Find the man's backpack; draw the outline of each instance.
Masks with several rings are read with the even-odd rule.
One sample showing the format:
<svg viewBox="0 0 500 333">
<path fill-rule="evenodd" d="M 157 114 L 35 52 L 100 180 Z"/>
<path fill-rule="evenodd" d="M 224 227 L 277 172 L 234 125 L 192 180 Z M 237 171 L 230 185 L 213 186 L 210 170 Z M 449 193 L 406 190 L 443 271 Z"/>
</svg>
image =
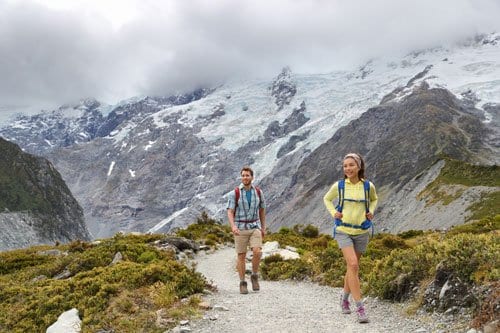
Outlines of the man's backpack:
<svg viewBox="0 0 500 333">
<path fill-rule="evenodd" d="M 234 191 L 235 191 L 235 213 L 237 208 L 240 196 L 240 188 L 238 187 L 236 187 Z M 261 191 L 259 187 L 258 186 L 254 186 L 255 189 L 259 198 L 260 201 L 261 199 Z"/>
<path fill-rule="evenodd" d="M 370 183 L 368 180 L 363 180 L 364 194 L 364 200 L 358 200 L 347 198 L 345 198 L 345 179 L 338 180 L 338 185 L 339 199 L 337 207 L 336 205 L 336 210 L 341 213 L 344 205 L 344 201 L 359 202 L 364 202 L 365 206 L 365 213 L 369 213 Z M 335 238 L 336 231 L 336 227 L 341 226 L 351 227 L 352 228 L 366 230 L 372 227 L 372 235 L 373 237 L 374 229 L 373 224 L 371 220 L 366 219 L 361 225 L 355 225 L 348 223 L 344 222 L 340 219 L 335 218 L 335 221 L 333 235 Z"/>
</svg>

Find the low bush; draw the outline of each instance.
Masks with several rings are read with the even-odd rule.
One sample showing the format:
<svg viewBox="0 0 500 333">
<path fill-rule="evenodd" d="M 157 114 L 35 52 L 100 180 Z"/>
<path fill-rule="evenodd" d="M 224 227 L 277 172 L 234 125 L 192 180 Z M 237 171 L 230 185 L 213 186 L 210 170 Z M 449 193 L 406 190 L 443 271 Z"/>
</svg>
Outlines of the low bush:
<svg viewBox="0 0 500 333">
<path fill-rule="evenodd" d="M 300 259 L 292 259 L 294 260 L 279 261 L 275 261 L 268 264 L 263 264 L 261 268 L 262 278 L 269 280 L 285 280 L 289 279 L 294 280 L 302 280 L 311 276 L 312 267 L 309 264 Z"/>
<path fill-rule="evenodd" d="M 198 273 L 173 259 L 172 254 L 161 251 L 150 245 L 150 241 L 164 237 L 160 235 L 130 236 L 118 235 L 113 238 L 104 240 L 98 245 L 86 243 L 61 245 L 57 249 L 67 253 L 54 256 L 36 254 L 35 249 L 27 249 L 0 253 L 0 260 L 3 273 L 0 278 L 0 332 L 28 332 L 43 331 L 54 322 L 61 313 L 73 307 L 79 310 L 82 321 L 82 332 L 95 332 L 101 329 L 112 329 L 118 332 L 164 332 L 166 327 L 159 327 L 155 325 L 156 311 L 163 307 L 182 308 L 178 304 L 181 299 L 202 292 L 206 283 L 204 278 Z M 68 279 L 57 280 L 52 277 L 66 269 L 73 275 Z M 113 265 L 109 265 L 117 251 L 123 253 L 123 260 Z"/>
<path fill-rule="evenodd" d="M 176 231 L 177 236 L 182 237 L 201 242 L 209 246 L 214 246 L 217 244 L 222 244 L 233 241 L 233 235 L 229 226 L 230 225 L 224 225 L 219 221 L 209 218 L 205 212 L 202 212 L 196 223 L 189 225 L 187 228 Z"/>
</svg>

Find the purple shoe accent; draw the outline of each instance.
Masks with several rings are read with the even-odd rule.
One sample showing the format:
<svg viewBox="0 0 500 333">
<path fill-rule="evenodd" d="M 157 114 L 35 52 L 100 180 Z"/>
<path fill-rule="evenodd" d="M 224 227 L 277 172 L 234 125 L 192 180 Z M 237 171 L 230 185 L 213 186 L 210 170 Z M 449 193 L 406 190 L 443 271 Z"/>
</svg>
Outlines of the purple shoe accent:
<svg viewBox="0 0 500 333">
<path fill-rule="evenodd" d="M 369 319 L 365 312 L 364 306 L 359 306 L 357 310 L 356 311 L 359 323 L 369 323 L 370 320 Z"/>
<path fill-rule="evenodd" d="M 341 296 L 341 298 L 340 302 L 342 314 L 350 314 L 351 312 L 350 308 L 350 304 L 348 300 L 343 299 L 343 296 Z"/>
</svg>

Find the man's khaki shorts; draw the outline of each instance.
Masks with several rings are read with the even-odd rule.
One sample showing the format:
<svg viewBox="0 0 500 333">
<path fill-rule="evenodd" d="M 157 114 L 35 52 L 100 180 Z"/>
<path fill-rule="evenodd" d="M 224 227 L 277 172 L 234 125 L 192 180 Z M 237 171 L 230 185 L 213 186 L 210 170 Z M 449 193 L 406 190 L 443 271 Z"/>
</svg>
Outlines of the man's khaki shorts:
<svg viewBox="0 0 500 333">
<path fill-rule="evenodd" d="M 251 248 L 258 247 L 262 248 L 262 235 L 260 229 L 250 229 L 248 230 L 240 230 L 240 235 L 234 235 L 236 252 L 239 253 L 246 253 L 249 245 Z"/>
</svg>

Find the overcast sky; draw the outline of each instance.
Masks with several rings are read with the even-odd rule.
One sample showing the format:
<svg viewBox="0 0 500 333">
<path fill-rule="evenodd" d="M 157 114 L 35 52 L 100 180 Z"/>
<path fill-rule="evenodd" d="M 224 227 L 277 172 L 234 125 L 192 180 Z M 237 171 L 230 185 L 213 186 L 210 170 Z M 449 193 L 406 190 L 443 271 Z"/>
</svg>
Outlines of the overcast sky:
<svg viewBox="0 0 500 333">
<path fill-rule="evenodd" d="M 283 66 L 289 66 L 296 73 L 325 73 L 338 69 L 349 69 L 379 55 L 405 53 L 411 50 L 452 42 L 477 33 L 500 31 L 500 0 L 248 0 L 29 0 L 0 0 L 0 112 L 5 113 L 17 106 L 32 106 L 59 105 L 86 97 L 93 97 L 110 104 L 137 95 L 166 95 L 221 83 L 230 78 L 258 76 L 264 78 L 277 75 Z"/>
</svg>

